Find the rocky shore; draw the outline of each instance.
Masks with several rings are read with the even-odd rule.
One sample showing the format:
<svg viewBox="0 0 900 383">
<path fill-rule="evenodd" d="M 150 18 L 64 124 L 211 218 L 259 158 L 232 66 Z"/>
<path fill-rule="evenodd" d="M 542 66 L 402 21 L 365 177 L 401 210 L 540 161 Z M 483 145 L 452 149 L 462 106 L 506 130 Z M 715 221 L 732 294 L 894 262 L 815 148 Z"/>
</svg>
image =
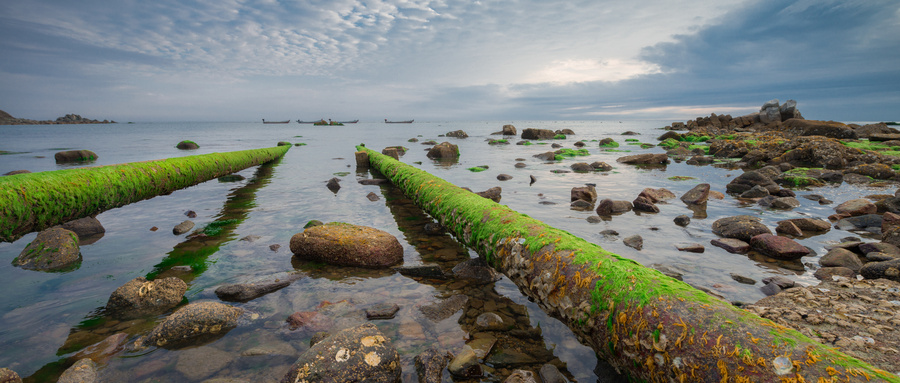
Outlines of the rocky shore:
<svg viewBox="0 0 900 383">
<path fill-rule="evenodd" d="M 60 124 L 98 124 L 117 123 L 117 122 L 104 119 L 103 121 L 85 118 L 77 114 L 69 114 L 59 117 L 55 120 L 36 120 L 21 118 L 17 118 L 4 111 L 0 110 L 0 125 L 37 125 Z"/>
</svg>

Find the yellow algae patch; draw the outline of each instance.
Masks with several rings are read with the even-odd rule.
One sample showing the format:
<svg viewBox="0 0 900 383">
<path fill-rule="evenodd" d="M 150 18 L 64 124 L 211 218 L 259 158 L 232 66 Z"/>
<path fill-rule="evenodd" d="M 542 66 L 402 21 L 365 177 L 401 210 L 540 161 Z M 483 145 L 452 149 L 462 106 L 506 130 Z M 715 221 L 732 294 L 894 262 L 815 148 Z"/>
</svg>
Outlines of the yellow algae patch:
<svg viewBox="0 0 900 383">
<path fill-rule="evenodd" d="M 386 339 L 382 336 L 378 335 L 374 336 L 367 336 L 361 339 L 361 344 L 365 347 L 371 347 L 375 345 L 383 343 Z"/>
<path fill-rule="evenodd" d="M 367 354 L 366 354 L 364 358 L 366 363 L 371 366 L 377 366 L 381 361 L 381 357 L 375 352 L 371 352 Z"/>
</svg>

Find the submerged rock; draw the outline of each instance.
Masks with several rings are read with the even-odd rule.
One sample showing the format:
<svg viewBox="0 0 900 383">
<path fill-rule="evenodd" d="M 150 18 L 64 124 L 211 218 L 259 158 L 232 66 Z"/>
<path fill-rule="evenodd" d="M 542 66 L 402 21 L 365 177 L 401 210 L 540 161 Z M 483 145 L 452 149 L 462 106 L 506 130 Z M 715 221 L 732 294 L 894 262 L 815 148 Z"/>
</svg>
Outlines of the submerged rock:
<svg viewBox="0 0 900 383">
<path fill-rule="evenodd" d="M 64 371 L 57 382 L 60 383 L 92 383 L 100 381 L 97 369 L 97 364 L 89 358 L 85 358 L 78 361 L 73 365 Z"/>
<path fill-rule="evenodd" d="M 290 248 L 294 255 L 300 258 L 324 262 L 335 265 L 365 267 L 373 268 L 388 267 L 403 262 L 403 249 L 396 237 L 386 232 L 374 228 L 343 223 L 332 222 L 323 225 L 310 227 L 292 237 L 290 243 Z"/>
<path fill-rule="evenodd" d="M 59 227 L 55 227 L 40 232 L 35 239 L 24 248 L 19 256 L 13 259 L 12 264 L 27 270 L 52 271 L 73 267 L 81 262 L 81 256 L 78 237 L 74 232 Z"/>
<path fill-rule="evenodd" d="M 134 318 L 154 314 L 160 314 L 178 305 L 183 299 L 188 287 L 184 281 L 176 277 L 172 277 L 149 281 L 143 277 L 137 277 L 116 289 L 111 295 L 106 305 L 106 310 L 115 317 L 124 318 Z"/>
<path fill-rule="evenodd" d="M 97 154 L 89 150 L 71 150 L 67 151 L 63 151 L 57 152 L 54 156 L 56 163 L 87 162 L 94 161 L 98 158 Z"/>
<path fill-rule="evenodd" d="M 237 326 L 237 319 L 243 313 L 243 309 L 216 302 L 195 302 L 183 307 L 165 319 L 152 330 L 142 342 L 142 346 L 171 347 L 180 347 L 203 341 L 210 337 L 220 336 Z"/>
<path fill-rule="evenodd" d="M 389 340 L 378 329 L 374 324 L 367 323 L 359 326 L 343 330 L 318 342 L 301 355 L 281 381 L 283 383 L 292 383 L 301 381 L 316 382 L 400 382 L 401 365 L 398 353 Z"/>
<path fill-rule="evenodd" d="M 215 290 L 216 296 L 223 301 L 240 302 L 245 302 L 262 296 L 288 286 L 293 282 L 300 278 L 300 275 L 292 274 L 281 278 L 276 278 L 266 281 L 246 283 L 222 285 Z"/>
<path fill-rule="evenodd" d="M 446 367 L 451 357 L 445 352 L 440 352 L 433 348 L 429 348 L 414 358 L 415 368 L 418 378 L 418 382 L 423 383 L 442 383 L 442 379 L 443 371 Z"/>
<path fill-rule="evenodd" d="M 448 142 L 443 142 L 439 144 L 432 147 L 428 152 L 426 156 L 431 159 L 454 159 L 460 157 L 459 149 L 457 145 L 452 144 Z"/>
</svg>

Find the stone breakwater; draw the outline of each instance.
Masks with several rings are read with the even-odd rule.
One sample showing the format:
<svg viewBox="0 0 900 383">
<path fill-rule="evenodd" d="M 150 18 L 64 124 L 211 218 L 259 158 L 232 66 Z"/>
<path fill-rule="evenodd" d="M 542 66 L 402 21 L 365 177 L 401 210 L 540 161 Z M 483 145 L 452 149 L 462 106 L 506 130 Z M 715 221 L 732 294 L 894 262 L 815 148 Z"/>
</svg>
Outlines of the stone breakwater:
<svg viewBox="0 0 900 383">
<path fill-rule="evenodd" d="M 69 114 L 59 117 L 55 120 L 34 120 L 14 117 L 6 112 L 0 110 L 0 125 L 38 125 L 61 124 L 99 124 L 116 123 L 116 121 L 112 121 L 105 119 L 101 121 L 99 120 L 84 118 L 77 114 Z"/>
</svg>

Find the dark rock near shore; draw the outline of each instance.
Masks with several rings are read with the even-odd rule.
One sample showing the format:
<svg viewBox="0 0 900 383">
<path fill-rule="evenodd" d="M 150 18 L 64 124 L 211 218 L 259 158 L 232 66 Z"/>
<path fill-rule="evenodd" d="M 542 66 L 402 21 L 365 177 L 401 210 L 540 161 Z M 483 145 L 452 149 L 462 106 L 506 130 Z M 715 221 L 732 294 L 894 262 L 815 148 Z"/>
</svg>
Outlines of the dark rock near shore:
<svg viewBox="0 0 900 383">
<path fill-rule="evenodd" d="M 724 249 L 730 253 L 739 254 L 744 254 L 750 251 L 750 245 L 746 242 L 742 240 L 734 238 L 720 238 L 711 240 L 711 244 Z"/>
<path fill-rule="evenodd" d="M 819 265 L 826 267 L 845 267 L 854 271 L 855 272 L 859 272 L 863 265 L 862 262 L 856 254 L 848 250 L 840 248 L 835 248 L 828 251 L 819 261 Z"/>
<path fill-rule="evenodd" d="M 864 198 L 860 198 L 847 201 L 840 204 L 835 208 L 836 213 L 841 214 L 846 214 L 850 216 L 855 216 L 878 213 L 875 204 Z"/>
<path fill-rule="evenodd" d="M 54 154 L 55 161 L 59 164 L 63 163 L 82 162 L 89 162 L 94 161 L 98 158 L 97 154 L 89 150 L 71 150 L 67 151 L 61 151 Z"/>
<path fill-rule="evenodd" d="M 675 217 L 673 221 L 676 225 L 684 227 L 690 224 L 691 219 L 689 216 L 685 215 L 680 215 Z"/>
<path fill-rule="evenodd" d="M 340 179 L 336 177 L 333 177 L 326 182 L 326 187 L 331 191 L 334 193 L 337 193 L 341 187 L 340 184 Z"/>
<path fill-rule="evenodd" d="M 380 303 L 366 309 L 365 312 L 367 320 L 381 320 L 392 319 L 400 309 L 399 305 L 395 304 Z"/>
<path fill-rule="evenodd" d="M 643 238 L 639 235 L 633 235 L 623 239 L 623 243 L 627 246 L 633 248 L 637 250 L 641 250 L 643 245 Z"/>
<path fill-rule="evenodd" d="M 668 157 L 665 153 L 660 153 L 656 154 L 650 153 L 646 153 L 644 154 L 640 154 L 621 157 L 617 159 L 617 162 L 628 164 L 636 165 L 640 164 L 651 165 L 664 165 L 669 163 L 670 161 Z"/>
<path fill-rule="evenodd" d="M 690 190 L 680 197 L 681 201 L 689 205 L 694 205 L 706 203 L 708 199 L 710 190 L 710 184 L 706 183 L 703 183 L 696 186 Z"/>
<path fill-rule="evenodd" d="M 27 270 L 52 271 L 73 267 L 80 263 L 82 259 L 80 251 L 78 236 L 73 232 L 59 227 L 55 227 L 40 232 L 35 239 L 24 248 L 18 257 L 12 260 L 13 265 Z"/>
<path fill-rule="evenodd" d="M 70 221 L 59 226 L 62 228 L 74 232 L 79 238 L 79 244 L 86 244 L 90 243 L 85 239 L 92 239 L 96 237 L 100 237 L 105 233 L 105 229 L 97 219 L 93 217 L 86 217 Z"/>
<path fill-rule="evenodd" d="M 602 171 L 609 171 L 613 169 L 613 167 L 605 162 L 600 161 L 596 161 L 596 162 L 591 163 L 591 166 L 595 169 L 593 170 Z"/>
<path fill-rule="evenodd" d="M 456 278 L 467 279 L 473 280 L 481 284 L 491 283 L 500 279 L 502 275 L 486 264 L 484 260 L 480 258 L 473 258 L 460 263 L 453 267 L 452 271 Z"/>
<path fill-rule="evenodd" d="M 809 120 L 793 118 L 783 122 L 785 128 L 800 136 L 821 136 L 839 139 L 858 139 L 858 134 L 851 128 L 847 125 L 839 122 L 831 121 L 825 121 Z"/>
<path fill-rule="evenodd" d="M 195 225 L 194 222 L 193 222 L 189 220 L 185 220 L 174 227 L 172 231 L 174 235 L 180 235 L 186 233 L 192 229 Z"/>
<path fill-rule="evenodd" d="M 551 139 L 557 134 L 553 131 L 548 129 L 541 129 L 527 128 L 522 130 L 521 137 L 523 139 L 544 140 Z"/>
<path fill-rule="evenodd" d="M 643 195 L 639 195 L 632 203 L 634 211 L 646 212 L 651 213 L 658 213 L 659 209 L 654 203 L 652 199 L 648 197 Z"/>
<path fill-rule="evenodd" d="M 758 171 L 747 171 L 734 179 L 726 185 L 726 193 L 742 194 L 757 185 L 767 190 L 771 194 L 778 191 L 781 187 L 776 184 L 771 178 Z"/>
<path fill-rule="evenodd" d="M 401 377 L 401 365 L 399 354 L 390 341 L 374 324 L 367 323 L 343 330 L 324 339 L 312 346 L 299 357 L 281 381 L 283 383 L 292 383 L 300 381 L 319 382 L 399 382 Z"/>
<path fill-rule="evenodd" d="M 28 170 L 14 170 L 3 174 L 4 176 L 8 176 L 20 174 L 27 174 L 32 172 Z"/>
<path fill-rule="evenodd" d="M 597 194 L 596 190 L 594 186 L 586 185 L 588 186 L 573 187 L 570 192 L 571 201 L 583 200 L 592 203 L 596 202 L 597 198 Z"/>
<path fill-rule="evenodd" d="M 415 369 L 417 374 L 419 383 L 442 383 L 443 371 L 452 357 L 445 352 L 440 352 L 433 348 L 429 348 L 414 358 Z"/>
<path fill-rule="evenodd" d="M 443 142 L 436 145 L 429 149 L 428 153 L 426 155 L 429 159 L 438 160 L 455 159 L 460 157 L 459 149 L 457 145 L 452 144 L 448 142 Z"/>
<path fill-rule="evenodd" d="M 766 233 L 751 237 L 749 242 L 751 247 L 755 250 L 763 254 L 774 258 L 788 260 L 798 259 L 809 254 L 810 250 L 795 241 L 788 238 Z"/>
<path fill-rule="evenodd" d="M 765 225 L 761 223 L 758 217 L 746 215 L 739 215 L 737 216 L 727 217 L 716 220 L 712 225 L 712 229 L 713 233 L 726 238 L 736 238 L 744 241 L 748 241 L 753 237 L 759 234 L 771 234 L 771 231 Z"/>
<path fill-rule="evenodd" d="M 374 228 L 343 223 L 334 223 L 310 227 L 292 237 L 290 241 L 290 248 L 294 255 L 302 259 L 309 259 L 335 265 L 365 267 L 373 268 L 388 267 L 403 261 L 403 250 L 398 240 L 392 235 Z"/>
<path fill-rule="evenodd" d="M 467 138 L 469 137 L 467 133 L 465 131 L 461 130 L 455 130 L 457 131 L 452 131 L 445 134 L 446 137 L 463 138 Z"/>
<path fill-rule="evenodd" d="M 510 135 L 514 136 L 517 135 L 517 131 L 514 125 L 508 124 L 507 124 L 502 127 L 501 135 Z"/>
<path fill-rule="evenodd" d="M 179 278 L 171 277 L 149 281 L 143 277 L 137 277 L 116 289 L 111 295 L 105 307 L 107 312 L 118 318 L 136 318 L 149 315 L 161 314 L 175 307 L 181 303 L 188 288 L 187 284 Z"/>
<path fill-rule="evenodd" d="M 216 302 L 195 302 L 183 307 L 165 319 L 152 330 L 142 342 L 143 346 L 150 346 L 176 348 L 193 344 L 214 337 L 220 336 L 236 326 L 239 316 L 243 313 L 243 309 Z"/>
<path fill-rule="evenodd" d="M 500 199 L 501 201 L 502 188 L 498 187 L 493 187 L 484 191 L 474 193 L 484 198 L 486 198 L 499 203 Z"/>
<path fill-rule="evenodd" d="M 813 275 L 818 279 L 825 281 L 829 281 L 833 280 L 835 276 L 846 278 L 855 278 L 858 273 L 848 268 L 844 267 L 837 266 L 839 267 L 822 267 L 816 270 Z"/>
<path fill-rule="evenodd" d="M 413 266 L 395 267 L 394 269 L 398 271 L 402 275 L 415 278 L 448 279 L 450 276 L 444 273 L 440 266 L 436 265 L 422 265 L 418 266 Z"/>
<path fill-rule="evenodd" d="M 900 258 L 879 262 L 869 262 L 863 265 L 859 272 L 865 279 L 875 279 L 882 278 L 900 282 Z"/>
<path fill-rule="evenodd" d="M 633 207 L 632 203 L 628 201 L 606 199 L 602 199 L 598 204 L 596 211 L 599 216 L 609 216 L 615 214 L 620 214 L 626 212 L 631 211 Z"/>
<path fill-rule="evenodd" d="M 301 277 L 299 275 L 293 274 L 290 275 L 265 281 L 246 283 L 222 285 L 215 290 L 216 296 L 223 301 L 236 302 L 246 302 L 288 286 Z"/>
<path fill-rule="evenodd" d="M 36 120 L 20 118 L 16 118 L 4 111 L 0 110 L 0 125 L 39 125 L 62 124 L 101 124 L 116 123 L 115 121 L 105 120 L 99 120 L 84 118 L 77 114 L 69 114 L 59 117 L 55 120 Z M 4 382 L 1 379 L 0 382 Z"/>
<path fill-rule="evenodd" d="M 192 141 L 186 140 L 182 141 L 180 141 L 177 145 L 176 143 L 176 148 L 182 150 L 190 150 L 199 149 L 199 145 Z M 290 145 L 290 142 L 286 144 Z M 281 144 L 280 142 L 279 145 Z"/>
</svg>

